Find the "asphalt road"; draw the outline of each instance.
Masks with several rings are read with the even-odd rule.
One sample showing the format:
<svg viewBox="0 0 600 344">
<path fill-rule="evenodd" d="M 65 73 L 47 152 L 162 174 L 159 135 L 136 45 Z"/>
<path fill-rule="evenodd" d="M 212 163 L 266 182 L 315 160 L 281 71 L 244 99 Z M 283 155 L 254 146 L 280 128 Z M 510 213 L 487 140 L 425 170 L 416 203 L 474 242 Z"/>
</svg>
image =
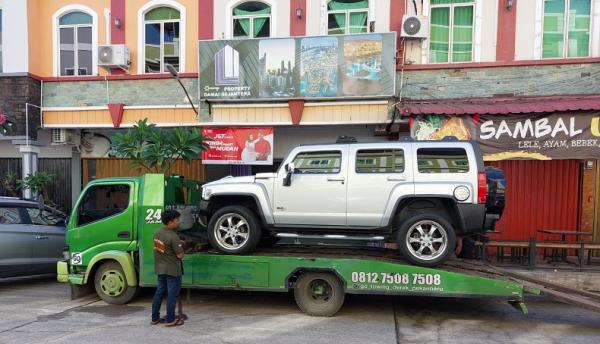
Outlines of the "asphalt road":
<svg viewBox="0 0 600 344">
<path fill-rule="evenodd" d="M 333 318 L 319 318 L 306 316 L 298 310 L 289 293 L 268 293 L 194 290 L 191 294 L 191 300 L 184 303 L 184 310 L 190 318 L 184 325 L 176 328 L 149 325 L 152 290 L 144 290 L 135 302 L 125 306 L 108 305 L 93 295 L 71 302 L 67 286 L 46 278 L 23 281 L 0 282 L 0 343 L 82 343 L 86 344 L 101 343 L 207 343 L 345 343 L 528 343 L 598 343 L 600 336 L 600 314 L 539 298 L 528 298 L 529 315 L 523 315 L 500 300 L 468 299 L 438 299 L 415 297 L 349 296 L 342 310 Z"/>
</svg>

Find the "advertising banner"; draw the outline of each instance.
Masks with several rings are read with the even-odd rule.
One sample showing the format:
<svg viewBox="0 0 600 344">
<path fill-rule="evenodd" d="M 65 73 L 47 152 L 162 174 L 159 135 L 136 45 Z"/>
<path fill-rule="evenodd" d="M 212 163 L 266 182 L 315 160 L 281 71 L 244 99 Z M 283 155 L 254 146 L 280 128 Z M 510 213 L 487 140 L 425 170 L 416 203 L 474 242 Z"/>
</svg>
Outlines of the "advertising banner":
<svg viewBox="0 0 600 344">
<path fill-rule="evenodd" d="M 539 160 L 562 159 L 600 159 L 600 114 L 587 114 L 554 113 L 550 114 L 494 115 L 454 116 L 430 115 L 414 117 L 411 127 L 411 136 L 418 140 L 438 140 L 448 136 L 454 136 L 462 140 L 474 140 L 479 143 L 484 153 L 484 159 L 490 161 L 510 159 L 535 159 Z"/>
<path fill-rule="evenodd" d="M 219 40 L 199 41 L 200 96 L 204 99 L 215 100 L 237 100 L 315 98 L 386 97 L 395 95 L 395 63 L 396 41 L 395 33 L 364 34 L 283 38 Z"/>
<path fill-rule="evenodd" d="M 210 149 L 202 152 L 202 158 L 203 164 L 233 164 L 256 165 L 272 165 L 273 161 L 273 128 L 203 128 L 203 135 L 213 140 L 208 142 Z"/>
</svg>

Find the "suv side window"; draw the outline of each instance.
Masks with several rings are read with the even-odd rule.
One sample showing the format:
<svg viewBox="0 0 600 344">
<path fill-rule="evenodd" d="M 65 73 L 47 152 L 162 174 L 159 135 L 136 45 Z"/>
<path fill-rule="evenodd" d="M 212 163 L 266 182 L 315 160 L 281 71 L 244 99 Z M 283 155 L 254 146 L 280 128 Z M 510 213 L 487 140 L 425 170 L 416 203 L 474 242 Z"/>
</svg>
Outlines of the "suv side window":
<svg viewBox="0 0 600 344">
<path fill-rule="evenodd" d="M 112 185 L 97 185 L 90 188 L 85 193 L 77 211 L 78 216 L 77 225 L 80 226 L 100 220 L 120 213 L 124 211 L 128 208 L 129 202 L 130 186 L 122 184 L 114 184 Z"/>
<path fill-rule="evenodd" d="M 36 225 L 57 226 L 64 225 L 65 219 L 61 215 L 53 213 L 44 209 L 34 208 L 30 207 L 26 208 L 32 224 Z"/>
<path fill-rule="evenodd" d="M 469 171 L 469 163 L 466 151 L 462 148 L 420 148 L 417 150 L 418 170 L 421 173 L 465 173 Z"/>
<path fill-rule="evenodd" d="M 356 173 L 400 173 L 404 172 L 404 152 L 400 149 L 371 149 L 367 150 L 358 150 L 356 156 Z"/>
<path fill-rule="evenodd" d="M 0 224 L 21 224 L 23 223 L 19 209 L 20 208 L 10 207 L 0 207 Z"/>
<path fill-rule="evenodd" d="M 295 173 L 304 174 L 335 174 L 340 172 L 340 170 L 342 155 L 341 151 L 316 151 L 314 152 L 304 152 L 297 155 L 294 159 Z"/>
</svg>

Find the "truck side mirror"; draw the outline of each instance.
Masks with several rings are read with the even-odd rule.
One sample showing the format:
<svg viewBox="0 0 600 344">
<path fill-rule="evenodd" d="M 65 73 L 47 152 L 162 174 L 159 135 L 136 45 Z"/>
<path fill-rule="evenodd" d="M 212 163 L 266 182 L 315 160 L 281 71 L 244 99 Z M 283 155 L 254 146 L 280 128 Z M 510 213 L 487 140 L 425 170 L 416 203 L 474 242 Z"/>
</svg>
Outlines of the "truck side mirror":
<svg viewBox="0 0 600 344">
<path fill-rule="evenodd" d="M 285 169 L 287 173 L 283 181 L 283 186 L 289 187 L 291 184 L 292 175 L 294 171 L 294 163 L 289 163 L 285 165 Z"/>
</svg>

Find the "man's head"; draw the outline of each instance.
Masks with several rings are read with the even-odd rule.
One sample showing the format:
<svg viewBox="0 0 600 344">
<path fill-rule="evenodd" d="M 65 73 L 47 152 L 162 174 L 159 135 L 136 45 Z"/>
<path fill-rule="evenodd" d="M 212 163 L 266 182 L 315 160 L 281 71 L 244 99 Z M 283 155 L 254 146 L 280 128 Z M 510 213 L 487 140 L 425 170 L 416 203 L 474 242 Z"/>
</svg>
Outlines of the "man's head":
<svg viewBox="0 0 600 344">
<path fill-rule="evenodd" d="M 180 222 L 180 214 L 178 211 L 174 210 L 167 210 L 162 213 L 161 218 L 162 223 L 170 230 L 174 230 L 178 229 Z"/>
<path fill-rule="evenodd" d="M 258 134 L 259 139 L 262 139 L 264 137 L 264 133 L 261 131 L 259 131 Z"/>
</svg>

